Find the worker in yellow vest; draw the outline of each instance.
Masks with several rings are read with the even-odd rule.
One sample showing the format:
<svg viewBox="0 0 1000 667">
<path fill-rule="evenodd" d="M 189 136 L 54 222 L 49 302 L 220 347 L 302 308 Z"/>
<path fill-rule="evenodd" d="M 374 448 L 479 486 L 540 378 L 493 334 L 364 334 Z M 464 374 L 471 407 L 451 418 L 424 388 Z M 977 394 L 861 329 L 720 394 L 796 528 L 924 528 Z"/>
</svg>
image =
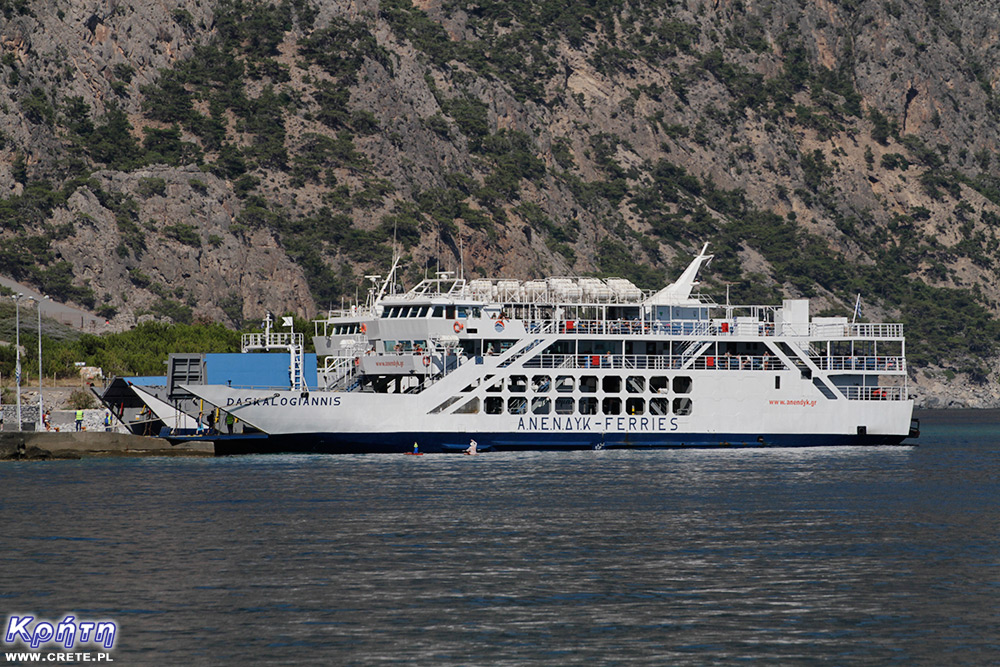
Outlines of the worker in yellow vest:
<svg viewBox="0 0 1000 667">
<path fill-rule="evenodd" d="M 84 411 L 83 409 L 77 409 L 75 414 L 76 424 L 76 430 L 77 432 L 81 431 L 83 427 Z"/>
</svg>

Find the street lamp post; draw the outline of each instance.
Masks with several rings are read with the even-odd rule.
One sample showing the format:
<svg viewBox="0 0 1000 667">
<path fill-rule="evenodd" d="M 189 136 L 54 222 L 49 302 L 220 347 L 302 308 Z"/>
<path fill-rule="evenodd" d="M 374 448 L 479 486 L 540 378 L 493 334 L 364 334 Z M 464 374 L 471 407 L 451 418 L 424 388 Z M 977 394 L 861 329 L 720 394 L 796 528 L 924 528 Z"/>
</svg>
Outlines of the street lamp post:
<svg viewBox="0 0 1000 667">
<path fill-rule="evenodd" d="M 41 302 L 49 297 L 42 296 L 41 298 L 28 297 L 32 300 L 36 302 L 38 328 L 37 332 L 38 340 L 38 375 L 39 379 L 38 392 L 38 419 L 36 429 L 39 431 L 44 430 L 43 403 L 43 392 L 42 388 L 43 382 L 42 359 L 42 339 L 41 316 Z"/>
<path fill-rule="evenodd" d="M 24 295 L 19 293 L 12 297 L 15 302 L 16 324 L 16 341 L 15 345 L 16 363 L 15 381 L 16 391 L 16 422 L 18 431 L 22 431 L 21 398 L 21 393 L 20 389 L 21 375 L 20 345 L 19 340 L 19 301 Z"/>
</svg>

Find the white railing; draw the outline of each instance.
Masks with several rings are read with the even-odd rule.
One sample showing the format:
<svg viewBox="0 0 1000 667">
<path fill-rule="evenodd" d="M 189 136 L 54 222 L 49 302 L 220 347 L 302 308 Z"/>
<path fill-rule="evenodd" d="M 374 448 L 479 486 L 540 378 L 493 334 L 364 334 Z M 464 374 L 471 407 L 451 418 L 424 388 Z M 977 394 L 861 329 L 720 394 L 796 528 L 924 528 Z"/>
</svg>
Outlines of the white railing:
<svg viewBox="0 0 1000 667">
<path fill-rule="evenodd" d="M 774 337 L 777 331 L 774 323 L 765 321 L 752 322 L 677 320 L 673 321 L 603 320 L 524 320 L 524 326 L 529 333 L 549 333 L 591 335 L 653 335 L 676 336 L 707 335 L 711 336 Z M 854 324 L 838 325 L 809 323 L 808 327 L 804 325 L 798 326 L 786 323 L 780 329 L 781 335 L 817 338 L 856 339 L 901 339 L 903 335 L 903 325 L 898 323 L 882 324 Z"/>
<path fill-rule="evenodd" d="M 644 334 L 667 335 L 713 335 L 718 333 L 721 328 L 708 321 L 662 321 L 658 320 L 642 322 L 635 320 L 526 320 L 524 324 L 528 333 L 552 333 L 590 335 L 640 335 Z"/>
<path fill-rule="evenodd" d="M 841 393 L 851 400 L 895 401 L 907 400 L 907 391 L 906 387 L 896 386 L 877 386 L 875 387 L 838 387 Z"/>
<path fill-rule="evenodd" d="M 845 335 L 854 338 L 903 338 L 903 325 L 898 323 L 882 324 L 884 323 L 856 323 L 845 326 Z"/>
<path fill-rule="evenodd" d="M 812 356 L 811 360 L 820 370 L 831 371 L 840 371 L 845 370 L 863 372 L 884 372 L 901 373 L 906 371 L 906 362 L 905 357 L 899 356 L 842 356 L 824 357 Z"/>
<path fill-rule="evenodd" d="M 618 369 L 663 370 L 680 369 L 683 365 L 682 357 L 678 355 L 570 355 L 544 354 L 536 356 L 524 363 L 524 368 L 573 369 Z M 747 371 L 782 370 L 786 366 L 775 356 L 744 356 L 704 356 L 697 359 L 685 368 L 700 370 L 743 370 Z"/>
<path fill-rule="evenodd" d="M 282 347 L 302 346 L 304 342 L 304 337 L 302 333 L 275 333 L 251 333 L 242 335 L 241 346 L 243 352 L 255 349 L 264 349 Z"/>
</svg>

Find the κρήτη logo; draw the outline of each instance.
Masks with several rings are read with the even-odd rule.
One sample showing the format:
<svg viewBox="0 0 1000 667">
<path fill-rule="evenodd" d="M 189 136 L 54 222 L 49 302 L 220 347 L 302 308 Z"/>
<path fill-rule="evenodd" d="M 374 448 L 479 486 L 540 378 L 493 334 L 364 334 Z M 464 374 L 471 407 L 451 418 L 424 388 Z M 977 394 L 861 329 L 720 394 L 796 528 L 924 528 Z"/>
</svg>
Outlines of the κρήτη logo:
<svg viewBox="0 0 1000 667">
<path fill-rule="evenodd" d="M 69 650 L 76 645 L 83 646 L 87 645 L 100 646 L 109 649 L 113 648 L 117 637 L 118 627 L 116 621 L 106 620 L 76 620 L 74 616 L 68 614 L 59 621 L 51 621 L 39 619 L 32 615 L 19 615 L 13 614 L 8 617 L 3 637 L 4 643 L 9 644 L 23 643 L 33 649 L 47 647 L 53 644 Z"/>
</svg>

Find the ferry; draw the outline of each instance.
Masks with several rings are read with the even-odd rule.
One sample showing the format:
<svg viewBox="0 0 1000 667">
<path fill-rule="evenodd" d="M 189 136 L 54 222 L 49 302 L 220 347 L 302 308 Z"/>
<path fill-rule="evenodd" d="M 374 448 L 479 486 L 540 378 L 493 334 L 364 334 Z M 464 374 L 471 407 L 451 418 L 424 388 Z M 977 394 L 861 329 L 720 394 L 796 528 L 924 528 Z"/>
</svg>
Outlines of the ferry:
<svg viewBox="0 0 1000 667">
<path fill-rule="evenodd" d="M 919 423 L 912 419 L 914 400 L 908 392 L 905 340 L 901 323 L 856 323 L 855 318 L 811 316 L 809 299 L 786 299 L 779 305 L 722 305 L 696 291 L 698 273 L 711 259 L 705 244 L 676 281 L 656 292 L 642 290 L 623 278 L 554 277 L 542 280 L 466 279 L 450 273 L 435 273 L 404 293 L 391 293 L 392 276 L 372 287 L 366 305 L 318 320 L 314 344 L 323 361 L 312 387 L 294 370 L 303 342 L 301 333 L 251 334 L 250 349 L 291 349 L 289 385 L 269 389 L 207 384 L 185 384 L 184 390 L 268 436 L 251 440 L 217 439 L 217 454 L 261 452 L 396 453 L 429 453 L 474 451 L 563 450 L 619 448 L 768 447 L 896 445 L 919 435 Z"/>
</svg>

